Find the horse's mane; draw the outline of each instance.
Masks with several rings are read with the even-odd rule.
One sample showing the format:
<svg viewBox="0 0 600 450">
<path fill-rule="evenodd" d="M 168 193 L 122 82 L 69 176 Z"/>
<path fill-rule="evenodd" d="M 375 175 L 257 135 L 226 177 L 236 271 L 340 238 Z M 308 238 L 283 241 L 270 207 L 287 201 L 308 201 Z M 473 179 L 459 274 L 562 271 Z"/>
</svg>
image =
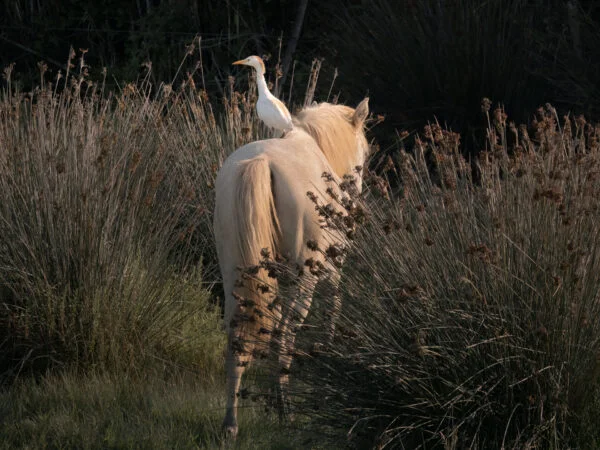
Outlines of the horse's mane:
<svg viewBox="0 0 600 450">
<path fill-rule="evenodd" d="M 302 129 L 314 138 L 324 154 L 335 173 L 340 177 L 353 171 L 355 169 L 350 165 L 357 150 L 356 130 L 352 123 L 354 109 L 343 105 L 335 105 L 327 103 L 322 103 L 317 105 L 308 107 L 300 111 L 295 118 L 295 126 Z"/>
</svg>

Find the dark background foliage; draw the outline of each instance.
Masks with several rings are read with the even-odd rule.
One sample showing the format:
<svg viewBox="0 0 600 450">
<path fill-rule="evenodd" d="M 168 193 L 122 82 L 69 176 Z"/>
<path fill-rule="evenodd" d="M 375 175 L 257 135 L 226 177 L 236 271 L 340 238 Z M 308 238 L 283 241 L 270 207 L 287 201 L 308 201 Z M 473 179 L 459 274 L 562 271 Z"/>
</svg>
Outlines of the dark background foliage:
<svg viewBox="0 0 600 450">
<path fill-rule="evenodd" d="M 202 37 L 203 83 L 209 94 L 220 95 L 226 90 L 233 60 L 252 54 L 271 56 L 268 66 L 272 80 L 276 61 L 280 60 L 285 94 L 293 77 L 299 87 L 308 77 L 313 57 L 325 58 L 321 87 L 327 93 L 336 68 L 339 75 L 333 91 L 341 90 L 341 101 L 355 103 L 368 92 L 374 112 L 387 116 L 384 124 L 377 129 L 382 144 L 388 145 L 395 129 L 415 130 L 433 117 L 461 132 L 465 144 L 476 142 L 483 128 L 477 106 L 484 95 L 502 103 L 517 121 L 526 121 L 531 110 L 548 101 L 563 111 L 597 116 L 600 97 L 600 33 L 597 24 L 600 18 L 600 2 L 593 0 L 371 0 L 332 0 L 327 2 L 280 0 L 138 0 L 132 1 L 46 0 L 3 0 L 0 12 L 0 66 L 15 62 L 19 81 L 25 90 L 39 81 L 37 62 L 45 60 L 52 76 L 65 69 L 69 48 L 90 50 L 86 56 L 91 76 L 100 79 L 102 68 L 108 68 L 107 82 L 114 87 L 144 74 L 144 63 L 151 60 L 153 81 L 171 81 L 177 72 L 188 45 L 197 35 Z M 191 62 L 182 66 L 183 72 L 194 69 Z"/>
</svg>

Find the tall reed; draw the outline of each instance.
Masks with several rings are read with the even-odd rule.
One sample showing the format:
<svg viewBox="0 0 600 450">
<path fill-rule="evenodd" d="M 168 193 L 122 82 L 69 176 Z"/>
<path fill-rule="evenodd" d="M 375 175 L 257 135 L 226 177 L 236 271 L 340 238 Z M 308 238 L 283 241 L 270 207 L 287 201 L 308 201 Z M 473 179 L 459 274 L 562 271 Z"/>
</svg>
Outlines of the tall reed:
<svg viewBox="0 0 600 450">
<path fill-rule="evenodd" d="M 400 152 L 401 166 L 387 165 L 388 176 L 398 176 L 402 187 L 392 196 L 378 177 L 372 177 L 372 187 L 361 204 L 370 219 L 357 230 L 342 273 L 343 308 L 336 338 L 330 347 L 310 343 L 325 339 L 319 322 L 327 319 L 326 308 L 312 317 L 314 327 L 306 326 L 304 351 L 299 351 L 294 373 L 297 412 L 308 415 L 312 428 L 357 448 L 538 448 L 595 447 L 600 439 L 596 410 L 600 400 L 600 301 L 597 288 L 600 282 L 599 211 L 598 206 L 600 163 L 597 128 L 581 118 L 565 117 L 561 124 L 553 107 L 540 108 L 530 129 L 509 123 L 502 107 L 491 111 L 488 100 L 483 103 L 485 120 L 489 122 L 487 146 L 477 161 L 471 164 L 459 154 L 459 136 L 435 124 L 427 126 L 412 152 Z"/>
<path fill-rule="evenodd" d="M 79 73 L 67 75 L 53 85 L 45 82 L 31 94 L 16 91 L 10 80 L 10 71 L 6 71 L 7 85 L 0 100 L 0 301 L 0 349 L 1 373 L 10 378 L 24 370 L 73 365 L 78 368 L 103 367 L 134 368 L 151 358 L 165 358 L 176 363 L 191 352 L 197 356 L 212 347 L 206 369 L 218 360 L 221 337 L 218 308 L 210 303 L 208 289 L 216 271 L 211 229 L 212 183 L 222 158 L 239 145 L 255 137 L 257 126 L 246 96 L 232 92 L 225 103 L 224 115 L 217 115 L 205 94 L 196 88 L 191 77 L 175 91 L 170 85 L 150 86 L 147 78 L 136 85 L 128 84 L 118 93 L 105 93 L 103 87 L 87 80 L 82 55 Z M 209 339 L 194 350 L 199 338 Z"/>
</svg>

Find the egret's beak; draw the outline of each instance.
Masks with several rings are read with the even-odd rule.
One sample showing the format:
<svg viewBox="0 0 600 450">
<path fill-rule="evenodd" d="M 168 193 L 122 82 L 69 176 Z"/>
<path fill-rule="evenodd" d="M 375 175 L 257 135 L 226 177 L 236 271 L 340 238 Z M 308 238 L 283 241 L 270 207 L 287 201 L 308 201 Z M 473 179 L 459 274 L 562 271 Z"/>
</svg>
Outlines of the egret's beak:
<svg viewBox="0 0 600 450">
<path fill-rule="evenodd" d="M 233 62 L 232 65 L 244 65 L 246 62 L 246 60 L 240 60 Z"/>
</svg>

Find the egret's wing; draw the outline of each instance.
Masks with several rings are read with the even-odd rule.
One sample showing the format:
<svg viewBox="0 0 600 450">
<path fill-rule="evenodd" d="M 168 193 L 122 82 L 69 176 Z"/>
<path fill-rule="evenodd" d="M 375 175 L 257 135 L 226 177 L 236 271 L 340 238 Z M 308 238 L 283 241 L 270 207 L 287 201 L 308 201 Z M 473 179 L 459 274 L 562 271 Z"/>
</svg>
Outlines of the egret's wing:
<svg viewBox="0 0 600 450">
<path fill-rule="evenodd" d="M 273 103 L 276 108 L 281 115 L 283 117 L 284 117 L 287 122 L 291 122 L 291 115 L 285 104 L 275 97 L 273 97 Z"/>
<path fill-rule="evenodd" d="M 291 129 L 293 126 L 291 115 L 284 104 L 272 95 L 259 98 L 256 108 L 259 118 L 269 127 L 282 130 Z"/>
</svg>

